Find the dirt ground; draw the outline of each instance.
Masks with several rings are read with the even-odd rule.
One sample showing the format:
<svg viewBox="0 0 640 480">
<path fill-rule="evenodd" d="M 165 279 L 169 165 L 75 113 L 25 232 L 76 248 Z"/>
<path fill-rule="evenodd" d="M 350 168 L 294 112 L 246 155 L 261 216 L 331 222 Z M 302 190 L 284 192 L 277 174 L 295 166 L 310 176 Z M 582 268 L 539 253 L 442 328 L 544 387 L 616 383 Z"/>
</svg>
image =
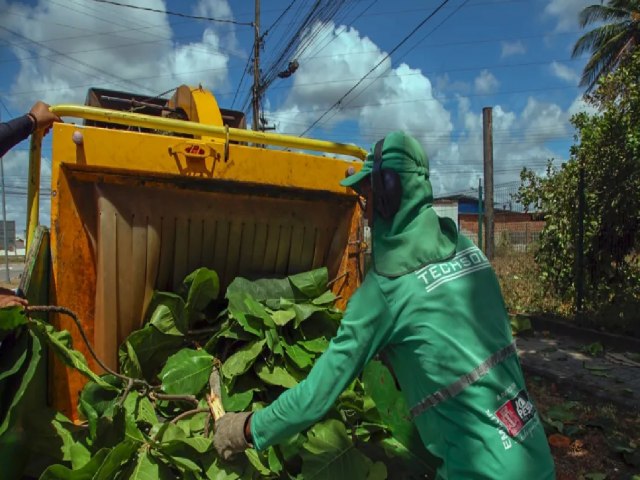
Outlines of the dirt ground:
<svg viewBox="0 0 640 480">
<path fill-rule="evenodd" d="M 537 405 L 546 429 L 556 466 L 558 480 L 640 480 L 640 412 L 625 410 L 598 400 L 577 390 L 562 386 L 542 377 L 528 376 L 528 387 Z"/>
</svg>

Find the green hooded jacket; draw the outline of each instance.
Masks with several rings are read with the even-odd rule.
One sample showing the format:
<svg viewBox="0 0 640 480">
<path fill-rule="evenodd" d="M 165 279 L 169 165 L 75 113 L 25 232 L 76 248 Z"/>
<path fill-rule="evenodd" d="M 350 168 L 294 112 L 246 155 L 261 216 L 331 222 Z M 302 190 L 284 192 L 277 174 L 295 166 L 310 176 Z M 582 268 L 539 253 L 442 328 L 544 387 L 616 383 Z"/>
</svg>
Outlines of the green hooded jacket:
<svg viewBox="0 0 640 480">
<path fill-rule="evenodd" d="M 484 255 L 469 239 L 457 233 L 452 222 L 438 218 L 433 209 L 426 157 L 418 142 L 400 131 L 386 136 L 382 152 L 383 167 L 395 169 L 400 174 L 403 190 L 399 211 L 388 222 L 374 215 L 373 232 L 373 269 L 349 301 L 340 327 L 325 353 L 319 358 L 306 379 L 283 393 L 274 403 L 252 415 L 251 430 L 254 445 L 259 451 L 280 442 L 320 420 L 340 395 L 376 353 L 383 353 L 393 368 L 425 447 L 439 460 L 437 479 L 554 479 L 555 471 L 545 434 L 535 408 L 527 393 L 512 337 L 507 314 L 496 276 Z M 360 173 L 346 179 L 343 183 L 355 186 L 371 172 L 372 158 L 370 154 Z"/>
</svg>

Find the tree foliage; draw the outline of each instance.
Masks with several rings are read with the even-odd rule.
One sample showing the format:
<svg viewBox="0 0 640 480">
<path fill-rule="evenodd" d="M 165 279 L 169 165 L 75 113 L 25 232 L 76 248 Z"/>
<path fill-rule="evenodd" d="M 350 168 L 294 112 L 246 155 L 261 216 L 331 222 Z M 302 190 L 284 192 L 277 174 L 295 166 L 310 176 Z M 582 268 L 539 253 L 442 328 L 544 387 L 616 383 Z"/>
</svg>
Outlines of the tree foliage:
<svg viewBox="0 0 640 480">
<path fill-rule="evenodd" d="M 614 71 L 617 67 L 627 62 L 640 41 L 640 0 L 609 0 L 606 4 L 601 3 L 588 6 L 581 11 L 579 18 L 581 28 L 593 24 L 597 26 L 579 38 L 574 47 L 572 54 L 574 58 L 587 51 L 592 54 L 584 68 L 580 84 L 590 91 L 598 84 L 598 80 L 603 76 Z"/>
<path fill-rule="evenodd" d="M 576 142 L 571 149 L 569 162 L 558 168 L 549 162 L 546 177 L 540 177 L 526 168 L 521 173 L 522 184 L 517 199 L 525 205 L 534 204 L 544 215 L 546 222 L 536 254 L 536 260 L 542 268 L 543 280 L 564 298 L 575 295 L 577 238 L 579 225 L 578 204 L 580 169 L 584 170 L 584 250 L 585 306 L 594 313 L 625 318 L 636 312 L 640 304 L 640 127 L 640 52 L 635 52 L 627 64 L 602 79 L 594 92 L 585 97 L 586 102 L 595 109 L 595 113 L 578 113 L 571 120 L 576 129 Z"/>
</svg>

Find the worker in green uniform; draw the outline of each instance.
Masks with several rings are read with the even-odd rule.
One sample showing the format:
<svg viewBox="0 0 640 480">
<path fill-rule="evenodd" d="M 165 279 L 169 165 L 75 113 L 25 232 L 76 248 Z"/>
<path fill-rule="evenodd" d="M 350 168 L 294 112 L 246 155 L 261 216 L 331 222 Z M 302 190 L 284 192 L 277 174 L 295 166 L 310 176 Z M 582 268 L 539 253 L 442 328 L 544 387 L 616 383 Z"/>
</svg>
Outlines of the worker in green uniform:
<svg viewBox="0 0 640 480">
<path fill-rule="evenodd" d="M 269 406 L 253 413 L 227 413 L 217 422 L 214 441 L 217 450 L 224 459 L 251 446 L 260 451 L 280 442 L 320 420 L 373 356 L 382 352 L 391 365 L 411 409 L 411 414 L 426 448 L 441 461 L 436 476 L 442 479 L 554 479 L 555 471 L 546 436 L 534 405 L 528 395 L 511 333 L 508 317 L 496 276 L 485 256 L 469 239 L 458 233 L 453 220 L 438 217 L 433 208 L 433 197 L 426 155 L 417 140 L 402 132 L 393 132 L 373 146 L 360 171 L 344 179 L 341 184 L 352 188 L 367 199 L 366 216 L 372 226 L 372 268 L 348 303 L 340 328 L 305 380 L 285 392 Z"/>
</svg>

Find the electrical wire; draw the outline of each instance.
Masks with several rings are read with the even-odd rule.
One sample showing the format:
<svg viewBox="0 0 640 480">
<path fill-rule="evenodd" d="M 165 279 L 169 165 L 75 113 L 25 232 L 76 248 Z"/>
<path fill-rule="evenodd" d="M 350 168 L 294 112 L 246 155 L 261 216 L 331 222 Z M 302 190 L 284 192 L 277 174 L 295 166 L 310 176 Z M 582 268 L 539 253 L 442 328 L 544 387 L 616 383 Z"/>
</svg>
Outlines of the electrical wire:
<svg viewBox="0 0 640 480">
<path fill-rule="evenodd" d="M 396 51 L 428 21 L 440 11 L 450 0 L 444 0 L 407 35 L 387 54 L 368 72 L 336 102 L 324 113 L 307 128 L 300 136 L 304 135 L 316 125 L 331 111 L 335 108 L 341 105 L 342 101 L 364 81 L 375 69 L 385 61 Z"/>
<path fill-rule="evenodd" d="M 185 18 L 210 21 L 220 23 L 226 23 L 243 26 L 254 26 L 253 22 L 242 22 L 226 19 L 222 19 L 204 16 L 190 15 L 166 10 L 162 10 L 121 3 L 109 0 L 91 0 L 98 3 L 108 4 L 121 7 L 125 7 L 133 9 L 148 11 L 158 13 Z"/>
</svg>

